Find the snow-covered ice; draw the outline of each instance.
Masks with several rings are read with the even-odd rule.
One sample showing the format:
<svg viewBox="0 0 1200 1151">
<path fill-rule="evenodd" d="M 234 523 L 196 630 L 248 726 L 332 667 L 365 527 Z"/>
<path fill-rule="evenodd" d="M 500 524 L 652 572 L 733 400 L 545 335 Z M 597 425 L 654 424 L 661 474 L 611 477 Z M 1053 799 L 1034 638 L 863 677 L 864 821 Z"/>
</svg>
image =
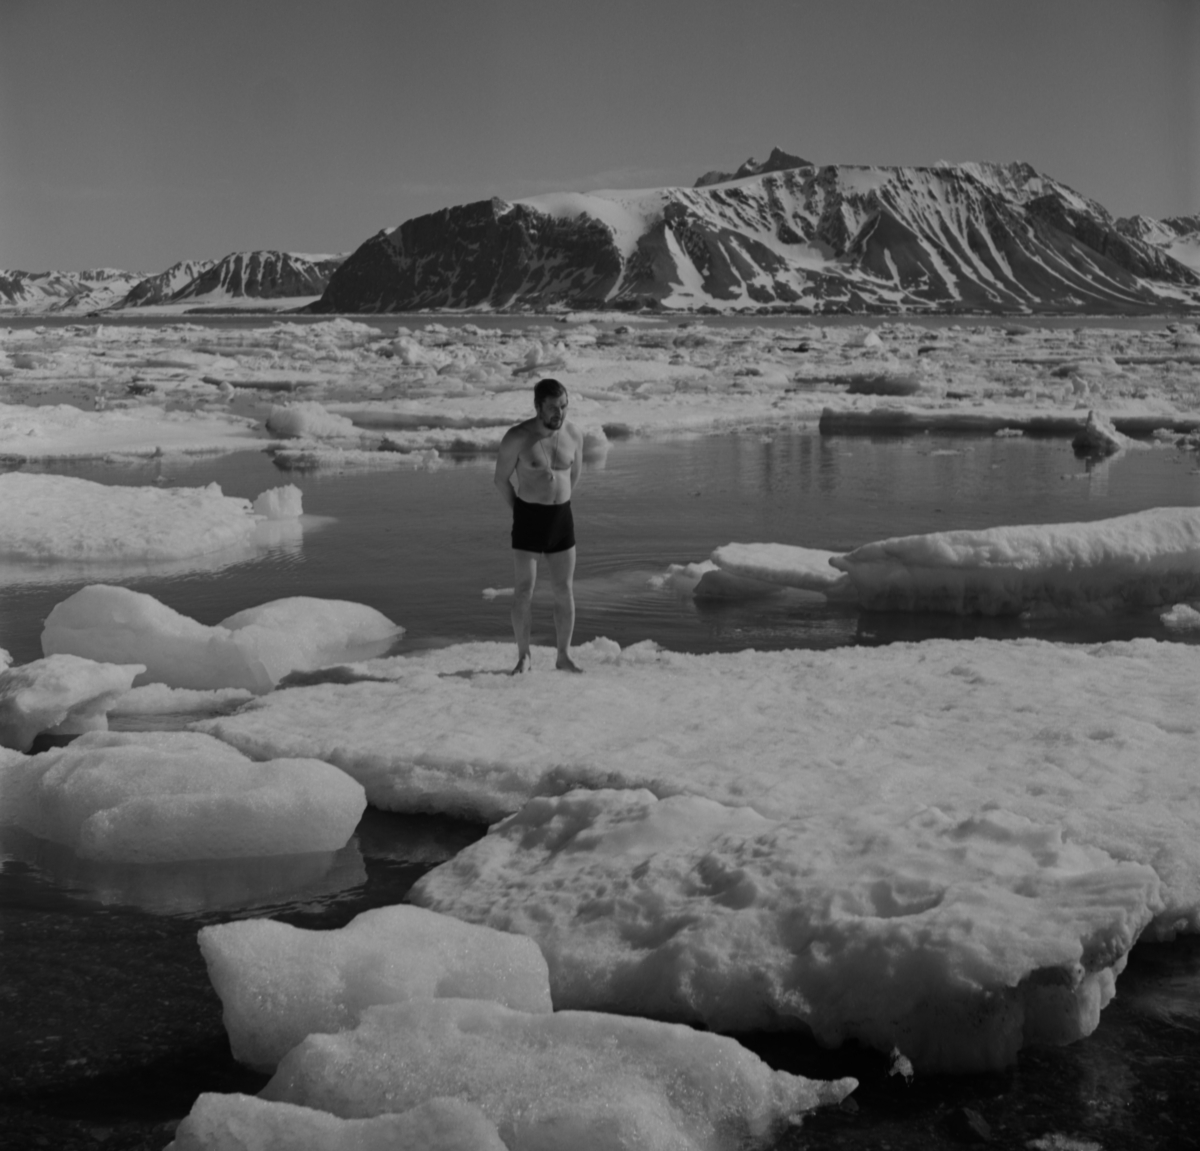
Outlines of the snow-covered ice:
<svg viewBox="0 0 1200 1151">
<path fill-rule="evenodd" d="M 1007 526 L 978 530 L 958 530 L 895 538 L 867 544 L 829 562 L 848 575 L 861 606 L 874 610 L 921 610 L 992 615 L 1086 610 L 1109 611 L 1171 604 L 1200 595 L 1200 507 L 1156 508 L 1088 523 Z"/>
<path fill-rule="evenodd" d="M 367 1119 L 342 1119 L 323 1111 L 282 1102 L 272 1102 L 241 1094 L 202 1093 L 180 1125 L 166 1151 L 410 1151 L 508 1151 L 493 1123 L 475 1106 L 457 1099 L 435 1098 L 398 1114 L 389 1112 Z"/>
<path fill-rule="evenodd" d="M 194 488 L 139 487 L 103 484 L 75 477 L 19 472 L 0 473 L 0 579 L 11 581 L 77 578 L 81 574 L 107 570 L 125 572 L 186 570 L 203 556 L 231 562 L 282 540 L 281 525 L 300 530 L 297 520 L 302 511 L 300 490 L 291 485 L 265 491 L 254 502 L 224 495 L 216 483 Z"/>
<path fill-rule="evenodd" d="M 4 820 L 40 837 L 69 846 L 82 858 L 143 863 L 330 852 L 346 844 L 366 806 L 362 787 L 328 763 L 310 759 L 278 759 L 257 764 L 216 739 L 190 732 L 91 732 L 66 747 L 0 765 L 0 809 Z"/>
<path fill-rule="evenodd" d="M 138 683 L 161 683 L 171 687 L 206 690 L 237 687 L 258 693 L 270 691 L 289 671 L 309 670 L 342 660 L 369 657 L 386 651 L 404 631 L 376 610 L 361 604 L 309 597 L 292 597 L 249 608 L 209 627 L 175 611 L 148 594 L 117 586 L 89 585 L 55 606 L 46 620 L 41 642 L 46 655 L 65 652 L 92 658 L 140 662 L 148 669 L 138 677 Z"/>
<path fill-rule="evenodd" d="M 849 581 L 830 564 L 837 553 L 791 545 L 761 543 L 757 544 L 730 543 L 714 550 L 711 559 L 717 567 L 732 574 L 779 585 L 821 592 L 827 595 L 837 596 Z"/>
<path fill-rule="evenodd" d="M 724 1151 L 763 1146 L 817 1106 L 838 1103 L 856 1087 L 855 1080 L 819 1081 L 774 1071 L 733 1039 L 677 1025 L 589 1012 L 523 1013 L 481 1000 L 429 999 L 369 1008 L 355 1030 L 309 1037 L 287 1055 L 260 1097 L 314 1107 L 345 1118 L 363 1118 L 406 1109 L 436 1097 L 455 1097 L 476 1105 L 497 1128 L 509 1151 L 575 1147 L 598 1151 L 672 1151 L 690 1147 Z"/>
<path fill-rule="evenodd" d="M 876 807 L 768 819 L 748 807 L 734 808 L 692 795 L 657 799 L 649 790 L 582 790 L 531 802 L 477 843 L 420 880 L 410 896 L 423 905 L 536 938 L 550 964 L 555 1007 L 618 1011 L 738 1031 L 804 1027 L 830 1047 L 853 1037 L 885 1052 L 897 1046 L 923 1070 L 983 1070 L 1007 1065 L 1025 1042 L 1069 1042 L 1094 1030 L 1131 946 L 1160 904 L 1157 877 L 1149 865 L 1119 862 L 1103 851 L 1064 841 L 1062 827 L 1041 825 L 988 805 L 961 819 L 930 806 L 898 820 Z"/>
<path fill-rule="evenodd" d="M 414 895 L 440 910 L 485 922 L 508 914 L 507 884 L 532 913 L 520 926 L 544 942 L 555 978 L 556 897 L 551 889 L 579 864 L 577 929 L 628 931 L 627 948 L 646 961 L 636 982 L 620 978 L 634 961 L 619 945 L 589 953 L 612 970 L 588 983 L 589 1005 L 710 1019 L 724 1027 L 798 1024 L 806 1015 L 785 993 L 796 958 L 776 941 L 803 918 L 820 923 L 841 899 L 847 916 L 826 936 L 821 1035 L 884 1041 L 898 1027 L 928 1066 L 967 1066 L 969 1055 L 946 1045 L 938 1014 L 977 1019 L 975 1066 L 1002 1064 L 1039 1025 L 1061 1039 L 1090 1031 L 1124 954 L 1143 928 L 1158 938 L 1200 927 L 1200 825 L 1190 801 L 1200 707 L 1200 648 L 1148 640 L 1093 646 L 977 640 L 834 650 L 687 655 L 597 641 L 576 649 L 584 680 L 549 674 L 510 678 L 508 645 L 470 644 L 362 665 L 361 672 L 394 681 L 327 684 L 268 695 L 236 715 L 199 724 L 253 756 L 312 755 L 338 764 L 361 781 L 376 806 L 409 811 L 446 811 L 491 821 L 507 813 L 541 811 L 572 787 L 614 789 L 616 805 L 643 787 L 654 797 L 695 796 L 721 805 L 712 818 L 727 847 L 697 847 L 699 817 L 683 821 L 684 834 L 673 839 L 639 813 L 642 840 L 667 873 L 686 875 L 681 890 L 638 887 L 639 859 L 582 799 L 572 810 L 601 829 L 580 837 L 563 869 L 523 870 L 540 852 L 531 830 L 529 852 L 459 890 L 453 871 L 500 842 L 498 831 L 419 884 Z M 1055 1025 L 1024 1024 L 1026 998 L 1048 978 L 1062 1000 Z M 899 1005 L 919 987 L 924 1007 L 902 1021 L 895 1010 L 873 1016 L 860 996 L 880 994 Z M 744 971 L 764 972 L 754 997 L 736 994 Z M 619 879 L 645 897 L 626 904 L 611 894 Z M 694 867 L 715 851 L 711 887 Z M 761 851 L 760 876 L 737 853 Z M 708 927 L 690 933 L 685 925 L 697 915 Z M 880 964 L 860 966 L 856 947 Z M 693 996 L 702 971 L 713 983 Z"/>
<path fill-rule="evenodd" d="M 97 662 L 64 653 L 0 671 L 0 746 L 27 752 L 38 733 L 77 734 L 94 730 L 107 730 L 107 714 L 130 687 L 135 677 L 146 669 L 143 664 L 123 665 Z"/>
<path fill-rule="evenodd" d="M 551 1002 L 547 964 L 536 943 L 527 937 L 482 927 L 415 907 L 402 905 L 365 911 L 340 930 L 310 931 L 267 919 L 247 920 L 202 928 L 198 939 L 214 987 L 222 1001 L 233 1057 L 260 1070 L 273 1071 L 281 1058 L 307 1035 L 353 1029 L 368 1006 L 420 998 L 487 999 L 524 1012 L 550 1012 Z"/>
</svg>

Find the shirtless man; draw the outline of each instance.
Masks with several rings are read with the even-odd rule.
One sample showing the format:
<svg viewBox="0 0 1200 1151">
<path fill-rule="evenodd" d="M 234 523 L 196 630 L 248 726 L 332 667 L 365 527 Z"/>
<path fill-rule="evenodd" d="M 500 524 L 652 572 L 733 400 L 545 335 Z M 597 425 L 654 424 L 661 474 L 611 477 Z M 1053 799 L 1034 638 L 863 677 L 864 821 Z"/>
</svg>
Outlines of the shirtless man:
<svg viewBox="0 0 1200 1151">
<path fill-rule="evenodd" d="M 511 675 L 530 669 L 531 600 L 536 577 L 538 555 L 546 556 L 553 588 L 558 670 L 579 672 L 569 653 L 575 618 L 573 583 L 576 553 L 570 498 L 581 472 L 583 436 L 577 428 L 566 421 L 568 398 L 565 387 L 555 379 L 543 379 L 534 387 L 535 416 L 511 428 L 502 439 L 493 481 L 513 513 L 512 542 L 514 559 L 515 589 L 511 618 L 518 649 L 518 661 Z"/>
</svg>

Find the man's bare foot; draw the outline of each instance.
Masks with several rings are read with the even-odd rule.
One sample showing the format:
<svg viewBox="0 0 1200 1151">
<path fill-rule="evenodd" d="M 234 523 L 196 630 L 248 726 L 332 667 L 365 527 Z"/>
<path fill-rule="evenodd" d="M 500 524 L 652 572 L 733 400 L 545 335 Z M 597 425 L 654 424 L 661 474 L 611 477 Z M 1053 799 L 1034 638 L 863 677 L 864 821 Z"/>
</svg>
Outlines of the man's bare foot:
<svg viewBox="0 0 1200 1151">
<path fill-rule="evenodd" d="M 582 673 L 582 671 L 570 658 L 568 654 L 559 654 L 556 663 L 556 669 L 577 673 Z"/>
<path fill-rule="evenodd" d="M 531 653 L 526 652 L 520 656 L 516 665 L 509 675 L 513 675 L 520 674 L 528 670 L 532 670 L 532 662 Z"/>
</svg>

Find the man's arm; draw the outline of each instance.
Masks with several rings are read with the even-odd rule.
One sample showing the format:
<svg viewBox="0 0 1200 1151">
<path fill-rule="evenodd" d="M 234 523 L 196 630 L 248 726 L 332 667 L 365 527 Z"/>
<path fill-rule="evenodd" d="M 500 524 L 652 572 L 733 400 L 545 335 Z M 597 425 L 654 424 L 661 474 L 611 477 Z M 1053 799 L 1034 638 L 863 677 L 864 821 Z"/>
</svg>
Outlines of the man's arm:
<svg viewBox="0 0 1200 1151">
<path fill-rule="evenodd" d="M 577 485 L 582 472 L 583 456 L 583 435 L 576 426 L 572 425 L 572 429 L 575 446 L 575 451 L 571 466 L 570 476 L 572 493 Z"/>
<path fill-rule="evenodd" d="M 522 447 L 522 438 L 516 429 L 510 429 L 503 438 L 499 449 L 494 476 L 494 484 L 510 509 L 515 505 L 515 492 L 511 483 L 511 476 L 516 468 L 520 451 Z"/>
</svg>

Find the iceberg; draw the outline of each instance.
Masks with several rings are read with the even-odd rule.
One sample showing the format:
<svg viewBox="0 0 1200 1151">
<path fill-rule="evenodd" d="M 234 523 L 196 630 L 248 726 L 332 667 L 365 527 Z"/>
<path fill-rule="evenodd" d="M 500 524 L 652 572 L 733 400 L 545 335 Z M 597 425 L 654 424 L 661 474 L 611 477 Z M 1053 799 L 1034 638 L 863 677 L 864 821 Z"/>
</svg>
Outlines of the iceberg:
<svg viewBox="0 0 1200 1151">
<path fill-rule="evenodd" d="M 1006 1066 L 1027 1042 L 1068 1043 L 1094 1030 L 1134 941 L 1161 905 L 1155 870 L 1065 840 L 1059 826 L 1040 825 L 991 805 L 960 819 L 930 806 L 905 819 L 874 806 L 778 820 L 690 795 L 659 799 L 646 790 L 573 791 L 562 797 L 535 799 L 479 841 L 419 880 L 409 897 L 423 906 L 535 939 L 548 960 L 555 1008 L 622 1012 L 704 1025 L 718 1031 L 804 1029 L 829 1047 L 853 1038 L 885 1052 L 897 1046 L 922 1071 L 983 1071 Z"/>
<path fill-rule="evenodd" d="M 41 639 L 45 654 L 68 653 L 95 659 L 115 658 L 142 663 L 146 669 L 135 682 L 198 690 L 239 688 L 258 693 L 270 691 L 288 672 L 313 669 L 342 660 L 378 655 L 389 649 L 404 630 L 377 611 L 362 604 L 308 597 L 294 597 L 274 601 L 238 612 L 211 628 L 179 613 L 149 595 L 117 586 L 89 585 L 54 607 L 47 618 Z"/>
<path fill-rule="evenodd" d="M 815 1107 L 840 1103 L 857 1085 L 853 1078 L 824 1082 L 773 1070 L 734 1040 L 679 1025 L 587 1012 L 523 1013 L 483 1000 L 431 999 L 369 1008 L 357 1028 L 334 1035 L 312 1035 L 287 1054 L 259 1097 L 315 1108 L 346 1118 L 366 1118 L 410 1108 L 437 1097 L 454 1097 L 479 1107 L 511 1151 L 573 1146 L 598 1151 L 670 1151 L 693 1146 L 725 1151 L 764 1146 Z"/>
<path fill-rule="evenodd" d="M 180 1125 L 166 1151 L 406 1151 L 508 1151 L 494 1125 L 473 1105 L 456 1099 L 434 1098 L 398 1114 L 386 1113 L 367 1119 L 341 1119 L 326 1112 L 282 1102 L 271 1102 L 248 1095 L 202 1093 Z"/>
<path fill-rule="evenodd" d="M 528 1013 L 548 1012 L 552 1009 L 547 964 L 533 939 L 478 926 L 412 906 L 396 906 L 364 911 L 342 929 L 310 931 L 267 919 L 247 920 L 202 928 L 198 938 L 213 985 L 222 1001 L 233 1057 L 259 1070 L 273 1071 L 281 1058 L 308 1035 L 352 1029 L 368 1006 L 420 998 L 488 999 Z"/>
<path fill-rule="evenodd" d="M 958 530 L 894 538 L 867 544 L 829 562 L 847 574 L 860 604 L 870 610 L 930 611 L 991 615 L 1089 610 L 1110 611 L 1168 605 L 1200 595 L 1200 507 L 1165 507 L 1084 523 L 1008 526 L 977 530 Z"/>
<path fill-rule="evenodd" d="M 35 736 L 41 732 L 57 734 L 78 734 L 93 730 L 108 730 L 107 713 L 130 688 L 135 677 L 146 669 L 142 664 L 125 665 L 96 662 L 76 656 L 62 654 L 0 671 L 0 746 L 23 751 L 29 751 Z"/>
<path fill-rule="evenodd" d="M 0 811 L 3 819 L 34 835 L 72 848 L 81 857 L 94 860 L 145 863 L 272 856 L 335 851 L 347 843 L 366 805 L 362 787 L 332 765 L 311 759 L 278 759 L 257 764 L 222 742 L 194 732 L 90 732 L 66 747 L 0 765 Z"/>
</svg>

